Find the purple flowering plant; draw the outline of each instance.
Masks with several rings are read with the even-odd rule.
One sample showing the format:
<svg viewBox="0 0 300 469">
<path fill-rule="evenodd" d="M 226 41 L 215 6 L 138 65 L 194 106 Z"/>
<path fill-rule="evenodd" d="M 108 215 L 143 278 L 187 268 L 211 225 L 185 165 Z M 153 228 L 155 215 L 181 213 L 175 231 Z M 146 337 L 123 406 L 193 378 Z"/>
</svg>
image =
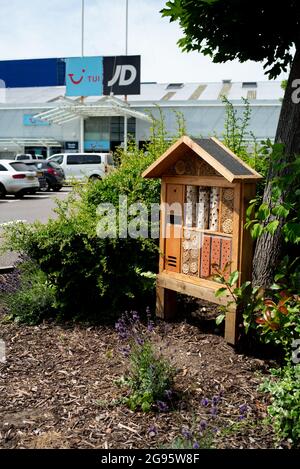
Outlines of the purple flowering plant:
<svg viewBox="0 0 300 469">
<path fill-rule="evenodd" d="M 138 313 L 136 312 L 125 313 L 116 324 L 116 330 L 122 343 L 121 353 L 129 360 L 129 370 L 128 377 L 122 380 L 128 390 L 128 394 L 125 400 L 126 404 L 133 410 L 141 410 L 145 412 L 156 410 L 160 412 L 166 412 L 171 408 L 173 395 L 172 388 L 175 371 L 170 363 L 163 357 L 157 351 L 151 337 L 154 333 L 155 325 L 151 318 L 151 313 L 148 308 L 146 312 L 147 318 L 147 325 L 143 324 Z"/>
</svg>

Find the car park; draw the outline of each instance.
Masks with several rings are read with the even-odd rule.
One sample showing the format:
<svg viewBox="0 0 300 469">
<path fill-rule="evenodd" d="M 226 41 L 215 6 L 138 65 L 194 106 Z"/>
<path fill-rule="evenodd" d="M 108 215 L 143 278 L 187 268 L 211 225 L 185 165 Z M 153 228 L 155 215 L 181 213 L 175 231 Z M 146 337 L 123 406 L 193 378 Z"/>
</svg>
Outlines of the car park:
<svg viewBox="0 0 300 469">
<path fill-rule="evenodd" d="M 51 189 L 55 192 L 60 191 L 63 186 L 65 179 L 64 172 L 60 165 L 52 161 L 43 160 L 45 161 L 35 161 L 23 162 L 32 170 L 36 170 L 38 174 L 40 182 L 40 188 L 42 192 L 47 192 L 51 190 Z"/>
<path fill-rule="evenodd" d="M 61 154 L 55 154 L 48 158 L 48 161 L 55 162 L 61 166 L 64 171 L 66 179 L 69 180 L 75 179 L 80 181 L 86 179 L 86 178 L 92 181 L 103 179 L 113 168 L 113 156 L 109 153 L 65 153 Z"/>
<path fill-rule="evenodd" d="M 20 198 L 27 194 L 35 194 L 40 188 L 40 184 L 37 175 L 36 171 L 29 170 L 27 166 L 23 163 L 15 161 L 7 160 L 0 160 L 0 198 L 2 198 L 6 195 L 15 195 L 15 197 Z"/>
</svg>

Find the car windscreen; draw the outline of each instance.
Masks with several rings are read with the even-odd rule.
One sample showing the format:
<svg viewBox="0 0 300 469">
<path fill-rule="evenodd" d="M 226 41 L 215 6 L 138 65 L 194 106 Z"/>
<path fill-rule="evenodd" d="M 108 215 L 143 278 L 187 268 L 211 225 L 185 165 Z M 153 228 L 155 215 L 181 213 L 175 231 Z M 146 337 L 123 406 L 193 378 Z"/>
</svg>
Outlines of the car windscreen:
<svg viewBox="0 0 300 469">
<path fill-rule="evenodd" d="M 51 161 L 52 162 L 48 162 L 48 166 L 52 167 L 54 169 L 58 170 L 62 170 L 61 166 L 60 165 L 56 163 Z"/>
<path fill-rule="evenodd" d="M 10 163 L 10 165 L 15 171 L 19 172 L 30 171 L 29 167 L 27 167 L 29 166 L 23 163 Z"/>
</svg>

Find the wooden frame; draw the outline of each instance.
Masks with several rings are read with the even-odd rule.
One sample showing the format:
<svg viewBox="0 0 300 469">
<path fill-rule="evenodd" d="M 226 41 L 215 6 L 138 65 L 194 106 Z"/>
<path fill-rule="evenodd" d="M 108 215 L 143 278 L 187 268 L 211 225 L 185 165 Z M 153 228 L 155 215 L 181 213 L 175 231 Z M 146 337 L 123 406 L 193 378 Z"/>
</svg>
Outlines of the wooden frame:
<svg viewBox="0 0 300 469">
<path fill-rule="evenodd" d="M 159 267 L 159 273 L 157 277 L 157 316 L 167 320 L 172 319 L 176 313 L 176 294 L 181 293 L 221 305 L 226 305 L 231 298 L 227 295 L 220 298 L 215 296 L 216 291 L 220 288 L 220 284 L 216 282 L 210 277 L 200 277 L 206 271 L 212 272 L 213 259 L 218 258 L 221 265 L 223 261 L 223 245 L 228 246 L 226 254 L 230 248 L 231 271 L 239 270 L 240 274 L 238 285 L 251 278 L 253 244 L 249 233 L 245 231 L 246 213 L 249 201 L 254 198 L 256 189 L 256 181 L 262 177 L 247 165 L 216 139 L 211 139 L 216 152 L 215 156 L 210 154 L 198 143 L 184 136 L 144 172 L 143 177 L 162 177 L 161 196 L 160 256 Z M 184 198 L 182 194 L 187 193 L 186 186 L 194 186 L 220 189 L 210 194 L 219 194 L 216 199 L 219 205 L 218 222 L 211 225 L 209 230 L 185 225 Z M 206 259 L 203 271 L 203 260 L 208 251 L 204 251 L 204 244 L 200 245 L 198 259 L 193 265 L 196 269 L 198 261 L 198 272 L 192 276 L 188 269 L 182 271 L 182 261 L 185 232 L 198 233 L 209 248 L 209 270 Z M 214 169 L 214 176 L 187 174 L 172 175 L 171 169 L 185 154 L 194 155 Z M 165 235 L 168 221 L 167 204 L 177 199 L 182 205 L 182 215 L 173 222 L 179 229 L 180 239 L 171 236 L 176 226 L 172 227 L 170 238 Z M 229 309 L 226 316 L 225 337 L 228 343 L 235 344 L 237 339 L 238 319 L 237 312 L 233 304 Z M 231 206 L 232 222 L 232 233 L 222 231 L 222 213 L 226 214 Z M 232 202 L 228 205 L 223 199 L 223 190 L 233 189 Z M 218 159 L 228 163 L 229 167 L 225 167 Z M 239 174 L 234 174 L 232 168 L 237 169 Z M 219 151 L 219 146 L 223 153 L 220 158 Z M 188 250 L 185 258 L 190 258 Z M 203 146 L 211 148 L 208 144 Z"/>
</svg>

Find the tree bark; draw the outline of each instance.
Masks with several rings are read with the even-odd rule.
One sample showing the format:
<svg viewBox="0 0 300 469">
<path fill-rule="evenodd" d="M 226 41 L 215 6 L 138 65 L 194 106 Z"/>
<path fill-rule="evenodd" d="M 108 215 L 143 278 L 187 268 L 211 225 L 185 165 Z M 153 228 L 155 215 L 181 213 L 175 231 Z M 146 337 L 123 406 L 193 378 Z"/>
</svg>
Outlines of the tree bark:
<svg viewBox="0 0 300 469">
<path fill-rule="evenodd" d="M 275 142 L 284 144 L 284 150 L 282 162 L 292 162 L 295 158 L 295 154 L 300 154 L 300 103 L 296 102 L 295 98 L 300 97 L 300 94 L 295 87 L 295 80 L 299 80 L 297 87 L 300 88 L 300 47 L 297 47 L 290 73 L 286 90 L 283 101 L 276 135 Z M 280 222 L 277 230 L 275 234 L 264 233 L 258 240 L 256 246 L 253 263 L 253 284 L 265 287 L 270 286 L 273 281 L 274 274 L 280 258 L 282 243 L 282 237 L 281 232 L 284 221 L 283 220 L 271 215 L 266 223 L 276 219 Z M 263 200 L 271 208 L 272 185 L 273 178 L 284 175 L 284 170 L 278 170 L 271 160 L 269 172 L 267 177 Z M 287 188 L 287 192 L 283 193 L 278 203 L 279 204 L 285 201 L 286 195 L 291 188 Z"/>
</svg>

